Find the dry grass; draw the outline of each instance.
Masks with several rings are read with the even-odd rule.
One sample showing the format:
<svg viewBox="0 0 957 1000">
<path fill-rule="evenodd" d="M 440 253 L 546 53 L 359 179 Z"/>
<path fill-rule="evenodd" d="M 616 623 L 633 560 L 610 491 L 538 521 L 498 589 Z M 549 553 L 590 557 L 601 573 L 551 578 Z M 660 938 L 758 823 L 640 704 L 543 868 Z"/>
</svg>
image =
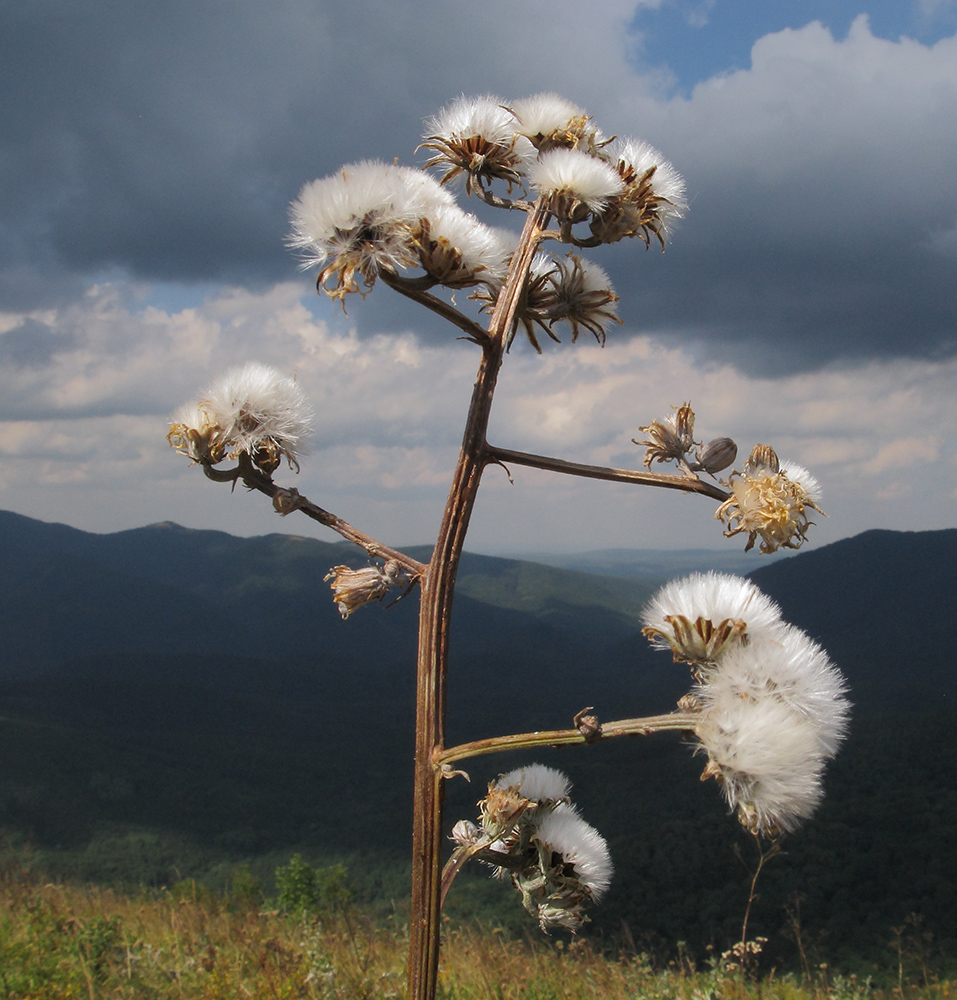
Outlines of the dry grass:
<svg viewBox="0 0 957 1000">
<path fill-rule="evenodd" d="M 189 882 L 170 891 L 124 894 L 105 889 L 9 880 L 0 884 L 0 999 L 5 1000 L 64 1000 L 76 998 L 167 998 L 179 1000 L 236 1000 L 240 998 L 320 998 L 324 1000 L 387 1000 L 404 996 L 405 927 L 377 927 L 351 908 L 319 919 L 305 920 L 217 896 Z M 732 962 L 718 962 L 705 973 L 675 966 L 656 970 L 642 955 L 611 958 L 593 949 L 587 941 L 516 940 L 504 934 L 447 923 L 440 980 L 442 1000 L 665 1000 L 854 1000 L 866 997 L 888 1000 L 900 992 L 876 990 L 853 979 L 828 978 L 823 970 L 811 986 L 802 986 L 794 977 L 770 977 L 758 982 L 744 981 Z M 904 998 L 957 999 L 954 983 L 904 987 Z"/>
</svg>

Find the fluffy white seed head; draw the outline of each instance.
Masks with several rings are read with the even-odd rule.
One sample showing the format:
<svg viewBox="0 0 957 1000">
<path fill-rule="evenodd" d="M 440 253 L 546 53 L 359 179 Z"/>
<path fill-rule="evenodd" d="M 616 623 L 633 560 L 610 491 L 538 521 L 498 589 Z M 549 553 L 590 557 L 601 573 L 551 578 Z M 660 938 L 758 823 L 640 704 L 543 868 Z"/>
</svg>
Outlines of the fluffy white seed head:
<svg viewBox="0 0 957 1000">
<path fill-rule="evenodd" d="M 609 152 L 610 159 L 618 165 L 619 172 L 636 180 L 644 176 L 651 168 L 655 168 L 651 180 L 651 188 L 654 197 L 666 203 L 659 206 L 659 215 L 665 221 L 680 217 L 687 208 L 685 184 L 683 178 L 655 147 L 641 140 L 629 139 L 616 142 Z"/>
<path fill-rule="evenodd" d="M 240 368 L 233 369 L 206 390 L 199 400 L 182 408 L 174 415 L 169 436 L 170 443 L 197 461 L 206 460 L 214 464 L 226 457 L 235 458 L 247 453 L 267 473 L 274 471 L 283 455 L 292 467 L 298 469 L 298 458 L 305 453 L 306 440 L 311 431 L 313 412 L 295 380 L 268 366 L 251 362 Z"/>
<path fill-rule="evenodd" d="M 764 638 L 775 638 L 784 627 L 779 607 L 751 581 L 737 576 L 711 572 L 697 573 L 669 582 L 656 593 L 642 612 L 645 635 L 660 648 L 671 648 L 677 660 L 700 664 L 712 661 L 745 641 L 753 643 Z"/>
<path fill-rule="evenodd" d="M 562 803 L 552 810 L 542 815 L 531 838 L 543 845 L 562 858 L 564 864 L 573 868 L 575 877 L 587 891 L 593 901 L 599 900 L 610 884 L 613 873 L 613 868 L 607 843 L 598 831 L 584 820 L 572 806 Z"/>
<path fill-rule="evenodd" d="M 234 452 L 252 453 L 271 440 L 293 464 L 304 452 L 306 440 L 311 431 L 313 412 L 296 381 L 273 368 L 251 361 L 241 368 L 233 369 L 207 390 L 199 405 L 207 410 L 224 431 L 224 439 Z"/>
<path fill-rule="evenodd" d="M 427 120 L 423 146 L 435 152 L 426 165 L 440 167 L 445 171 L 441 182 L 446 183 L 461 174 L 466 174 L 466 190 L 470 194 L 474 189 L 497 179 L 505 181 L 511 190 L 513 185 L 521 185 L 524 174 L 537 153 L 530 140 L 518 132 L 513 115 L 503 107 L 499 99 L 491 96 L 472 98 L 462 96 L 442 110 L 437 116 Z"/>
<path fill-rule="evenodd" d="M 721 657 L 720 669 L 707 674 L 696 693 L 702 702 L 720 711 L 727 711 L 740 700 L 754 702 L 765 700 L 780 702 L 807 720 L 816 731 L 820 750 L 827 759 L 834 755 L 846 734 L 850 707 L 846 697 L 846 682 L 823 648 L 796 626 L 786 625 L 774 633 L 747 644 L 737 644 Z"/>
<path fill-rule="evenodd" d="M 702 719 L 694 730 L 710 760 L 704 775 L 717 777 L 730 807 L 738 809 L 739 819 L 754 832 L 773 833 L 779 830 L 792 830 L 813 813 L 823 795 L 821 778 L 827 755 L 822 750 L 817 727 L 807 718 L 776 698 L 722 698 L 717 701 L 706 700 L 702 709 Z"/>
<path fill-rule="evenodd" d="M 522 134 L 529 137 L 537 145 L 541 145 L 543 141 L 564 141 L 569 144 L 582 137 L 588 120 L 587 114 L 581 108 L 553 93 L 543 93 L 513 102 L 510 109 Z"/>
<path fill-rule="evenodd" d="M 442 282 L 459 287 L 480 282 L 496 286 L 504 281 L 513 247 L 503 231 L 485 225 L 470 213 L 464 212 L 456 205 L 441 208 L 429 217 L 429 236 L 431 241 L 442 244 L 457 254 L 457 262 L 463 274 L 457 282 Z M 435 274 L 441 280 L 443 275 Z"/>
<path fill-rule="evenodd" d="M 459 140 L 480 137 L 491 143 L 502 145 L 510 144 L 516 131 L 515 119 L 499 98 L 489 95 L 478 97 L 467 97 L 463 95 L 445 107 L 435 116 L 428 119 L 425 124 L 426 139 L 437 136 L 451 140 Z"/>
<path fill-rule="evenodd" d="M 453 196 L 424 171 L 370 161 L 344 166 L 337 174 L 306 184 L 291 207 L 292 232 L 287 243 L 301 254 L 303 269 L 324 264 L 330 258 L 339 258 L 349 279 L 357 269 L 368 279 L 374 266 L 383 265 L 394 269 L 414 263 L 411 251 L 414 232 L 420 219 L 453 202 Z"/>
<path fill-rule="evenodd" d="M 571 788 L 571 780 L 559 770 L 540 764 L 532 764 L 511 771 L 497 779 L 494 786 L 501 789 L 515 788 L 524 798 L 537 803 L 563 801 L 568 799 Z"/>
<path fill-rule="evenodd" d="M 624 184 L 616 170 L 603 160 L 580 150 L 557 148 L 543 153 L 529 171 L 529 180 L 539 193 L 547 197 L 571 199 L 586 206 L 589 211 L 600 211 L 610 198 L 623 192 Z"/>
</svg>

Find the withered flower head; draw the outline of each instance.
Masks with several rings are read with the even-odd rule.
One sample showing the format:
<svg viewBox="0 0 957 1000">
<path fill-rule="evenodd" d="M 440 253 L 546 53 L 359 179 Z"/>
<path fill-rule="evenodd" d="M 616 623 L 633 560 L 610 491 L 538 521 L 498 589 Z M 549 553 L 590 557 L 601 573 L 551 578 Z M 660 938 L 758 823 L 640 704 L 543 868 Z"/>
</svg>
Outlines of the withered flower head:
<svg viewBox="0 0 957 1000">
<path fill-rule="evenodd" d="M 343 619 L 347 619 L 356 609 L 374 601 L 381 601 L 390 588 L 408 582 L 408 575 L 395 560 L 388 560 L 381 569 L 376 566 L 367 566 L 356 570 L 346 566 L 336 566 L 325 576 L 324 581 L 332 580 L 333 598 Z"/>
<path fill-rule="evenodd" d="M 523 299 L 516 314 L 516 319 L 506 346 L 510 347 L 519 323 L 524 326 L 526 335 L 537 352 L 542 353 L 533 329 L 537 325 L 553 340 L 560 341 L 554 330 L 556 324 L 565 323 L 571 326 L 573 343 L 577 340 L 581 328 L 587 329 L 601 345 L 605 343 L 607 326 L 612 322 L 621 324 L 614 304 L 619 300 L 607 275 L 599 265 L 584 260 L 571 252 L 564 260 L 539 253 L 534 260 Z"/>
<path fill-rule="evenodd" d="M 647 448 L 642 464 L 649 468 L 653 461 L 663 462 L 681 460 L 697 444 L 693 439 L 695 415 L 689 403 L 685 403 L 678 407 L 674 407 L 676 414 L 659 420 L 653 420 L 649 425 L 639 426 L 638 430 L 648 434 L 649 440 L 639 441 L 633 438 L 633 443 Z"/>
<path fill-rule="evenodd" d="M 184 407 L 174 415 L 168 436 L 169 444 L 198 462 L 215 464 L 226 458 L 234 459 L 245 453 L 263 473 L 271 476 L 284 456 L 292 468 L 298 471 L 298 458 L 305 452 L 305 442 L 311 430 L 313 413 L 296 381 L 267 366 L 251 362 L 243 367 L 231 370 L 218 382 L 212 385 L 197 402 Z"/>
<path fill-rule="evenodd" d="M 610 199 L 600 213 L 596 213 L 590 224 L 592 235 L 602 243 L 613 243 L 627 237 L 639 237 L 648 247 L 652 237 L 657 238 L 663 250 L 669 223 L 682 216 L 687 206 L 683 180 L 674 168 L 649 144 L 636 140 L 629 140 L 615 145 L 606 155 L 623 180 L 623 191 Z"/>
<path fill-rule="evenodd" d="M 781 466 L 775 453 L 769 446 L 758 445 L 753 451 L 743 473 L 732 472 L 727 483 L 733 494 L 717 510 L 715 517 L 726 524 L 725 536 L 729 537 L 746 532 L 749 538 L 744 551 L 750 550 L 757 539 L 761 539 L 760 549 L 761 553 L 771 553 L 782 547 L 796 549 L 805 541 L 808 528 L 813 522 L 809 520 L 808 509 L 824 513 L 818 505 L 821 490 L 816 480 L 800 466 L 786 464 Z"/>
</svg>

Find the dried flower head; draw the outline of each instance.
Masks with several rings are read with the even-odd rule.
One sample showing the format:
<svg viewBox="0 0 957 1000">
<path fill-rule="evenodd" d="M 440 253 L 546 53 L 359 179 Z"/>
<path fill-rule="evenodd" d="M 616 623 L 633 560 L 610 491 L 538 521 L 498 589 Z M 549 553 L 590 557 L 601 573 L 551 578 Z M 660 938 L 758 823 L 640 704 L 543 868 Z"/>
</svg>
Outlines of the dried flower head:
<svg viewBox="0 0 957 1000">
<path fill-rule="evenodd" d="M 437 209 L 430 218 L 421 220 L 416 242 L 420 266 L 441 284 L 450 288 L 462 288 L 483 284 L 497 289 L 504 280 L 507 270 L 511 249 L 500 231 L 484 225 L 474 215 L 464 212 L 456 204 Z"/>
<path fill-rule="evenodd" d="M 776 636 L 784 626 L 779 607 L 749 580 L 737 576 L 711 572 L 697 573 L 669 582 L 657 592 L 642 612 L 643 634 L 659 648 L 671 648 L 675 662 L 686 662 L 705 669 L 724 658 L 731 649 L 756 640 Z"/>
<path fill-rule="evenodd" d="M 223 429 L 212 414 L 197 402 L 186 404 L 173 414 L 169 431 L 167 437 L 168 443 L 180 453 L 188 456 L 195 462 L 206 462 L 212 465 L 222 461 L 226 453 L 226 445 L 223 439 Z"/>
<path fill-rule="evenodd" d="M 393 271 L 417 265 L 416 236 L 421 220 L 454 203 L 452 196 L 431 177 L 422 171 L 370 161 L 343 167 L 337 174 L 306 185 L 291 208 L 292 233 L 288 241 L 291 247 L 301 252 L 303 269 L 321 264 L 316 286 L 341 301 L 345 295 L 359 291 L 355 276 L 361 277 L 367 290 L 373 286 L 380 268 Z M 336 279 L 331 287 L 326 287 L 331 279 Z"/>
<path fill-rule="evenodd" d="M 653 146 L 637 140 L 629 140 L 615 144 L 606 155 L 623 181 L 623 190 L 609 200 L 600 213 L 595 215 L 590 224 L 592 235 L 601 243 L 613 243 L 627 237 L 639 237 L 649 247 L 651 237 L 655 237 L 664 249 L 666 233 L 671 222 L 681 217 L 686 209 L 684 182 L 677 172 Z"/>
<path fill-rule="evenodd" d="M 395 560 L 388 560 L 382 568 L 371 566 L 363 567 L 357 570 L 343 565 L 334 567 L 325 577 L 325 581 L 332 581 L 333 598 L 343 619 L 347 619 L 358 608 L 374 601 L 381 601 L 391 588 L 409 583 L 409 576 Z"/>
<path fill-rule="evenodd" d="M 713 697 L 717 692 L 708 684 L 699 691 L 703 704 L 701 721 L 694 730 L 709 760 L 701 779 L 716 777 L 731 808 L 738 810 L 738 820 L 752 832 L 773 835 L 781 830 L 792 830 L 812 814 L 823 796 L 821 779 L 830 753 L 823 748 L 819 729 L 813 720 L 790 707 L 786 702 L 773 697 Z"/>
<path fill-rule="evenodd" d="M 639 426 L 638 430 L 648 434 L 649 440 L 640 441 L 632 438 L 634 444 L 647 447 L 642 463 L 649 468 L 652 462 L 683 461 L 685 456 L 698 443 L 693 440 L 695 415 L 689 403 L 685 403 L 678 407 L 673 407 L 676 411 L 674 415 L 651 421 L 650 425 Z"/>
<path fill-rule="evenodd" d="M 824 513 L 818 505 L 821 494 L 819 484 L 803 467 L 779 463 L 777 456 L 769 446 L 759 445 L 754 448 L 743 473 L 732 472 L 727 484 L 733 493 L 717 510 L 715 517 L 726 524 L 725 537 L 731 537 L 743 532 L 749 534 L 745 551 L 750 550 L 757 539 L 761 539 L 760 549 L 761 553 L 771 553 L 782 547 L 797 549 L 805 541 L 808 528 L 813 522 L 808 519 L 808 509 Z"/>
<path fill-rule="evenodd" d="M 507 183 L 509 192 L 515 186 L 521 186 L 528 167 L 537 153 L 528 138 L 518 133 L 514 116 L 494 97 L 467 98 L 462 96 L 426 122 L 426 133 L 422 147 L 436 151 L 425 167 L 437 166 L 445 170 L 440 182 L 444 184 L 461 174 L 465 174 L 467 194 L 471 194 L 476 185 L 481 189 L 497 179 Z"/>
<path fill-rule="evenodd" d="M 618 298 L 607 275 L 599 265 L 584 260 L 576 254 L 569 254 L 564 260 L 539 253 L 533 261 L 523 299 L 506 345 L 510 347 L 520 323 L 528 339 L 538 353 L 542 350 L 535 335 L 535 326 L 540 327 L 553 341 L 560 342 L 554 331 L 555 324 L 566 323 L 572 327 L 572 341 L 576 342 L 581 328 L 589 330 L 600 344 L 604 344 L 609 323 L 621 323 L 615 307 Z"/>
<path fill-rule="evenodd" d="M 765 634 L 757 634 L 751 643 L 734 645 L 721 657 L 719 670 L 707 673 L 696 696 L 710 707 L 726 707 L 741 699 L 755 701 L 766 699 L 781 702 L 814 726 L 821 751 L 828 759 L 835 754 L 846 734 L 850 706 L 846 698 L 847 683 L 824 649 L 800 629 L 784 623 L 780 628 Z"/>
<path fill-rule="evenodd" d="M 600 212 L 611 198 L 624 192 L 624 185 L 618 172 L 601 158 L 576 149 L 556 148 L 540 154 L 539 159 L 529 168 L 529 180 L 546 201 L 550 212 L 562 223 L 572 224 L 583 221 L 592 213 Z"/>
<path fill-rule="evenodd" d="M 231 370 L 221 380 L 210 387 L 198 401 L 183 408 L 174 416 L 168 436 L 169 443 L 198 462 L 214 464 L 226 458 L 234 459 L 245 453 L 261 471 L 271 476 L 284 456 L 292 469 L 299 470 L 298 457 L 304 453 L 306 439 L 310 432 L 313 416 L 312 411 L 296 381 L 269 367 L 256 363 L 249 363 L 243 367 Z"/>
<path fill-rule="evenodd" d="M 517 123 L 517 129 L 522 135 L 527 137 L 539 152 L 543 153 L 555 148 L 585 149 L 592 152 L 606 143 L 599 130 L 591 124 L 591 119 L 583 110 L 570 102 L 552 93 L 544 93 L 514 102 L 509 109 Z"/>
</svg>

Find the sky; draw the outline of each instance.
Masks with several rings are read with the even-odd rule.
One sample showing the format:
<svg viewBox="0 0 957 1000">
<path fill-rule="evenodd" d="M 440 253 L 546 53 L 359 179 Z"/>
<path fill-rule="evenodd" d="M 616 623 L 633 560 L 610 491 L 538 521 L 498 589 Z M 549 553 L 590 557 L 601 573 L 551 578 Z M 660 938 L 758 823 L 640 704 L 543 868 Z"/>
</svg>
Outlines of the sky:
<svg viewBox="0 0 957 1000">
<path fill-rule="evenodd" d="M 286 246 L 288 206 L 305 183 L 364 158 L 422 166 L 423 121 L 461 94 L 517 98 L 551 90 L 587 109 L 604 133 L 642 138 L 659 148 L 686 179 L 690 206 L 663 255 L 630 240 L 597 253 L 619 292 L 622 322 L 602 349 L 590 339 L 545 345 L 542 357 L 517 342 L 502 372 L 489 434 L 493 444 L 593 464 L 638 467 L 637 428 L 690 399 L 704 437 L 731 436 L 744 456 L 759 441 L 810 469 L 822 485 L 824 511 L 807 544 L 815 547 L 873 528 L 919 530 L 957 527 L 957 0 L 604 0 L 585 15 L 578 0 L 458 2 L 287 0 L 33 0 L 0 9 L 0 508 L 101 533 L 165 521 L 247 535 L 278 531 L 336 538 L 304 518 L 279 519 L 264 499 L 209 482 L 164 440 L 171 413 L 230 367 L 255 359 L 295 374 L 317 412 L 317 433 L 299 476 L 284 468 L 275 479 L 393 546 L 428 543 L 438 528 L 478 360 L 477 348 L 383 286 L 342 308 L 321 298 Z M 722 537 L 711 500 L 525 470 L 487 471 L 466 547 L 498 554 L 618 548 L 744 547 Z"/>
</svg>

